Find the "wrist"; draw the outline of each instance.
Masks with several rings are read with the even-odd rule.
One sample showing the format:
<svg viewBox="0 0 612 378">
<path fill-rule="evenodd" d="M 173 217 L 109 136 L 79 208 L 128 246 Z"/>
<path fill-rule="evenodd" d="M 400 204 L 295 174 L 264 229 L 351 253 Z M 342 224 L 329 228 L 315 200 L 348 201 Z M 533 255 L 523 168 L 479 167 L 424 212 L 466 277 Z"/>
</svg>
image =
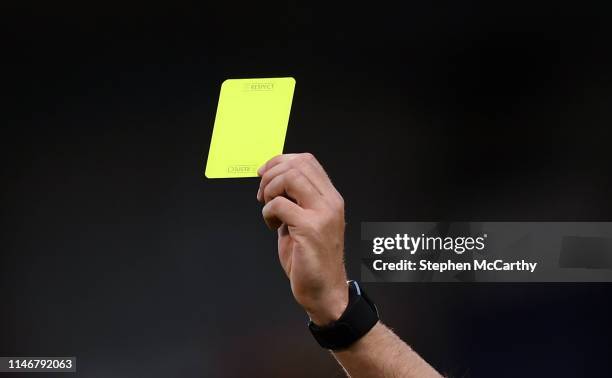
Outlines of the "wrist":
<svg viewBox="0 0 612 378">
<path fill-rule="evenodd" d="M 340 285 L 334 290 L 318 301 L 316 306 L 305 306 L 304 308 L 311 320 L 318 326 L 325 326 L 338 320 L 347 308 L 349 300 L 348 295 L 348 285 L 346 281 L 341 285 Z"/>
<path fill-rule="evenodd" d="M 313 319 L 309 322 L 308 327 L 319 345 L 324 348 L 336 351 L 346 349 L 370 331 L 375 326 L 379 319 L 377 308 L 364 291 L 356 281 L 349 281 L 347 285 L 348 299 L 348 303 L 343 313 L 336 319 L 330 323 L 321 325 L 315 323 Z"/>
</svg>

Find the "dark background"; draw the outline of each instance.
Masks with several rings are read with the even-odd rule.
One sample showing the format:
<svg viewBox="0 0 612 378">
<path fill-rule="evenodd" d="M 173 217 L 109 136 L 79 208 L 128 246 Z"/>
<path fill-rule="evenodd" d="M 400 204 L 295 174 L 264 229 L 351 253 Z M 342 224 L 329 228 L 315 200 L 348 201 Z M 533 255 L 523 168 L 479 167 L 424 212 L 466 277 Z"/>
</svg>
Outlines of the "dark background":
<svg viewBox="0 0 612 378">
<path fill-rule="evenodd" d="M 4 2 L 0 11 L 2 43 L 2 158 L 0 286 L 0 356 L 78 356 L 78 377 L 141 377 L 340 376 L 332 357 L 318 348 L 305 327 L 306 317 L 294 302 L 276 255 L 274 234 L 265 229 L 255 197 L 258 183 L 255 179 L 205 180 L 203 174 L 221 81 L 227 78 L 293 76 L 297 83 L 285 152 L 312 151 L 327 169 L 347 203 L 347 258 L 350 275 L 357 276 L 360 221 L 382 220 L 612 220 L 610 143 L 612 114 L 612 65 L 610 9 L 589 2 L 445 1 L 404 2 L 402 7 L 372 1 L 368 5 L 252 2 L 179 3 L 69 2 Z M 443 373 L 480 377 L 553 376 L 557 377 L 610 376 L 612 348 L 612 284 L 368 284 L 367 288 L 380 307 L 383 320 Z"/>
</svg>

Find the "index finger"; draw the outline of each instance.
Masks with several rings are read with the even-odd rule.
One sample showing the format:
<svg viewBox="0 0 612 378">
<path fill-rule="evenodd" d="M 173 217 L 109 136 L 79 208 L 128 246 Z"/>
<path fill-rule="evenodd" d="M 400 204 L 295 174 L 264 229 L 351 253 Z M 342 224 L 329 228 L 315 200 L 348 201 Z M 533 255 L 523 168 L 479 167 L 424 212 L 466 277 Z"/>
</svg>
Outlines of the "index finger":
<svg viewBox="0 0 612 378">
<path fill-rule="evenodd" d="M 283 154 L 275 156 L 269 160 L 263 165 L 258 169 L 257 174 L 262 177 L 265 173 L 265 172 L 277 165 L 285 161 L 287 161 L 296 158 L 298 154 L 292 153 L 290 154 Z"/>
</svg>

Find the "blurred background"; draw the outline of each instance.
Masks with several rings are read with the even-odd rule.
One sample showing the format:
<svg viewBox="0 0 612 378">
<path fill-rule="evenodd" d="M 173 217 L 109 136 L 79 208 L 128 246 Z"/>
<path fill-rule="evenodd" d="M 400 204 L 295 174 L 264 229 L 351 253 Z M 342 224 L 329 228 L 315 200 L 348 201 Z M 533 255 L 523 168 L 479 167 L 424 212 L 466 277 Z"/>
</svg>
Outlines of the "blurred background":
<svg viewBox="0 0 612 378">
<path fill-rule="evenodd" d="M 248 2 L 61 2 L 10 1 L 0 5 L 2 103 L 0 291 L 0 356 L 77 356 L 78 377 L 342 377 L 331 355 L 319 348 L 306 329 L 306 316 L 294 302 L 276 255 L 275 235 L 261 221 L 256 179 L 206 180 L 203 175 L 221 82 L 227 78 L 294 76 L 298 80 L 284 152 L 310 151 L 318 157 L 345 198 L 347 209 L 347 262 L 350 275 L 358 279 L 360 226 L 361 221 L 549 221 L 612 220 L 610 143 L 612 114 L 612 63 L 610 7 L 590 2 L 496 1 L 408 1 L 399 6 L 377 1 L 363 6 L 353 3 Z M 612 284 L 366 284 L 383 320 L 439 370 L 454 377 L 609 377 L 612 349 Z"/>
</svg>

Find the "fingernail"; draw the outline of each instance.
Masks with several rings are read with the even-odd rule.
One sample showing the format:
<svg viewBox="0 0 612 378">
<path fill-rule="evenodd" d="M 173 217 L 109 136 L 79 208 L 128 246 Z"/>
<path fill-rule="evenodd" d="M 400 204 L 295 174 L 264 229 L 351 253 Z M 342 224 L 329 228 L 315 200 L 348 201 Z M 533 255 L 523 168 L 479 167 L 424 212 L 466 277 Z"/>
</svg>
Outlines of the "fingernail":
<svg viewBox="0 0 612 378">
<path fill-rule="evenodd" d="M 265 166 L 265 164 L 263 165 L 257 170 L 257 174 L 260 176 L 261 176 L 264 170 Z"/>
<path fill-rule="evenodd" d="M 261 189 L 259 186 L 257 193 L 257 199 L 259 202 L 260 198 Z"/>
</svg>

